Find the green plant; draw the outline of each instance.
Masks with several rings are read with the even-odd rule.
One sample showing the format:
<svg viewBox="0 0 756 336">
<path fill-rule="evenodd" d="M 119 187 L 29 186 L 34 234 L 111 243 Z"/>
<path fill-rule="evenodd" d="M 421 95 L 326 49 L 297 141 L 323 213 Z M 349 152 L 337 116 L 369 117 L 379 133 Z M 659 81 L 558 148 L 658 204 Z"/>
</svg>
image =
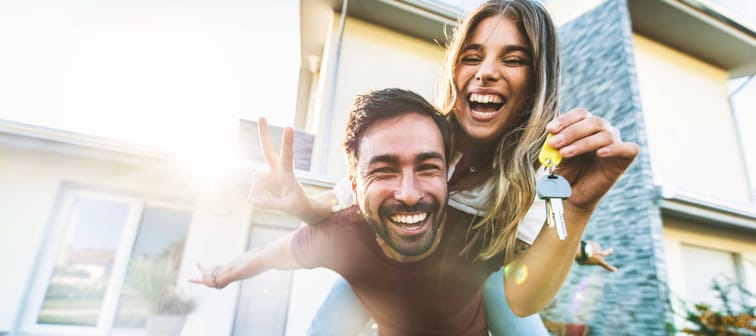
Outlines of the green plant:
<svg viewBox="0 0 756 336">
<path fill-rule="evenodd" d="M 180 315 L 186 315 L 193 311 L 195 307 L 195 303 L 192 299 L 181 297 L 178 293 L 175 285 L 176 281 L 176 264 L 173 258 L 165 256 L 157 259 L 152 258 L 138 257 L 133 260 L 132 282 L 134 286 L 148 302 L 150 312 L 157 314 Z"/>
<path fill-rule="evenodd" d="M 705 336 L 715 336 L 756 335 L 756 308 L 748 303 L 755 296 L 739 284 L 728 280 L 721 280 L 715 279 L 711 288 L 716 292 L 720 304 L 715 306 L 701 303 L 690 304 L 678 298 L 678 307 L 682 307 L 683 312 L 669 305 L 675 315 L 682 317 L 688 325 L 679 331 L 688 335 Z M 733 302 L 733 294 L 740 294 L 743 302 Z M 673 324 L 667 324 L 669 328 Z"/>
</svg>

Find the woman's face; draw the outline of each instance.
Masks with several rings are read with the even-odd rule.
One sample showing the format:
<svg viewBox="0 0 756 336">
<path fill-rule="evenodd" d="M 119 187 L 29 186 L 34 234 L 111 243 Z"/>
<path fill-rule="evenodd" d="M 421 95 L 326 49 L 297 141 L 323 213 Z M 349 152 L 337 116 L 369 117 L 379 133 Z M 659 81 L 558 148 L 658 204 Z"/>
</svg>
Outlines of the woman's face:
<svg viewBox="0 0 756 336">
<path fill-rule="evenodd" d="M 496 140 L 506 131 L 514 127 L 514 114 L 523 112 L 530 98 L 532 85 L 532 65 L 530 44 L 513 20 L 501 15 L 495 15 L 480 22 L 461 51 L 459 56 L 454 80 L 458 95 L 454 113 L 464 132 L 474 140 L 488 142 Z"/>
</svg>

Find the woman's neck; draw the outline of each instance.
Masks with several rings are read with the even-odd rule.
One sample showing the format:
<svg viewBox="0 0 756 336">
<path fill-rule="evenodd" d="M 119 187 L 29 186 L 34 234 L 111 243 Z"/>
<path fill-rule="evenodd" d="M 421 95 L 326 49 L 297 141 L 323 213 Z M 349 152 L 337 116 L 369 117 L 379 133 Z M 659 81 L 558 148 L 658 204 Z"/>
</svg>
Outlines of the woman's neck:
<svg viewBox="0 0 756 336">
<path fill-rule="evenodd" d="M 456 165 L 454 173 L 449 181 L 449 191 L 472 189 L 481 185 L 490 177 L 493 169 L 494 152 L 497 144 L 492 142 L 487 142 L 478 141 L 461 132 L 459 132 L 455 140 L 455 150 L 463 155 L 460 160 Z"/>
<path fill-rule="evenodd" d="M 469 135 L 460 132 L 456 139 L 455 150 L 463 155 L 462 160 L 477 167 L 492 166 L 493 164 L 495 150 L 498 144 L 494 141 L 483 141 L 471 138 Z"/>
</svg>

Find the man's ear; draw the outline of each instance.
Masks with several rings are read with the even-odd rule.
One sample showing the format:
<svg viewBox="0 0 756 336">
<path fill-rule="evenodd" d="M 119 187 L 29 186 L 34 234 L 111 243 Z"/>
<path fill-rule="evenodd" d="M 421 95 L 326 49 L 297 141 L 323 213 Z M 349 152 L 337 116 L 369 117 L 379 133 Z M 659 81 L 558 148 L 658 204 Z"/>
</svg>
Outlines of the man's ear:
<svg viewBox="0 0 756 336">
<path fill-rule="evenodd" d="M 357 194 L 356 187 L 356 176 L 355 178 L 354 174 L 349 174 L 348 178 L 349 180 L 352 192 L 356 199 Z"/>
</svg>

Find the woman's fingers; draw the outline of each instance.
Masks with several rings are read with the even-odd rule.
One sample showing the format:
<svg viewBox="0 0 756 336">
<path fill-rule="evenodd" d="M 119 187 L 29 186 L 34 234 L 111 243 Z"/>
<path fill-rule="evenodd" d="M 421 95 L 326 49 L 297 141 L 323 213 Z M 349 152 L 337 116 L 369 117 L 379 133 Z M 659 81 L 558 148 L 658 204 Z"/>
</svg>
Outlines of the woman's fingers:
<svg viewBox="0 0 756 336">
<path fill-rule="evenodd" d="M 619 132 L 606 120 L 600 117 L 593 115 L 584 109 L 574 109 L 565 114 L 560 116 L 547 126 L 547 130 L 553 134 L 549 142 L 552 147 L 558 150 L 563 157 L 568 158 L 592 152 L 595 152 L 600 155 L 597 151 L 603 149 L 603 154 L 613 151 L 612 145 L 623 142 L 619 136 Z"/>
</svg>

